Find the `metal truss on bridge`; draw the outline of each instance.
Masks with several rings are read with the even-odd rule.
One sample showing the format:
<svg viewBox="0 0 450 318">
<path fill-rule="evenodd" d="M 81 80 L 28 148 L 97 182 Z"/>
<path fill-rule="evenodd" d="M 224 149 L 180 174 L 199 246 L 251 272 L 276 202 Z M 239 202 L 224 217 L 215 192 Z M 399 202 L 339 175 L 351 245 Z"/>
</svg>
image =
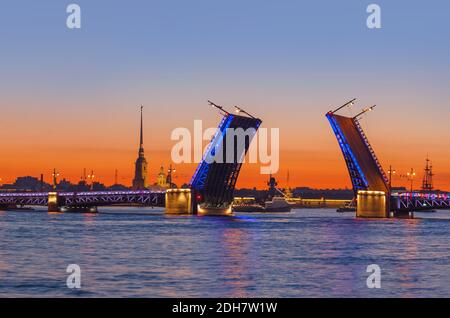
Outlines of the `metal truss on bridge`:
<svg viewBox="0 0 450 318">
<path fill-rule="evenodd" d="M 57 194 L 62 206 L 103 206 L 125 204 L 135 204 L 149 206 L 164 206 L 165 191 L 155 191 L 143 190 L 141 191 L 127 191 L 73 192 L 59 192 Z M 32 193 L 13 193 L 0 193 L 0 205 L 18 205 L 22 206 L 26 205 L 47 206 L 49 194 L 48 192 Z"/>
<path fill-rule="evenodd" d="M 207 147 L 205 154 L 203 159 L 197 167 L 195 172 L 191 179 L 190 184 L 192 188 L 199 190 L 203 190 L 206 184 L 206 180 L 210 166 L 211 166 L 209 162 L 212 162 L 216 151 L 219 146 L 223 140 L 223 137 L 226 129 L 229 128 L 231 122 L 233 118 L 233 115 L 223 117 L 216 132 L 211 141 Z"/>
<path fill-rule="evenodd" d="M 397 206 L 394 208 L 397 210 L 405 210 L 407 211 L 412 210 L 421 211 L 419 210 L 440 209 L 446 209 L 450 208 L 450 195 L 441 193 L 437 194 L 429 193 L 399 193 L 397 194 L 392 194 L 393 198 L 397 200 Z"/>
<path fill-rule="evenodd" d="M 22 206 L 26 205 L 45 206 L 48 204 L 48 192 L 30 193 L 17 193 L 11 192 L 13 193 L 0 193 L 0 205 L 8 206 L 11 205 L 18 205 Z"/>
<path fill-rule="evenodd" d="M 160 191 L 156 192 L 143 190 L 145 191 L 116 191 L 96 192 L 60 193 L 59 196 L 62 200 L 63 204 L 67 206 L 76 206 L 80 205 L 85 206 L 100 206 L 124 204 L 136 204 L 148 206 L 164 206 L 164 201 L 165 191 Z"/>
<path fill-rule="evenodd" d="M 340 147 L 346 163 L 355 195 L 361 190 L 380 191 L 386 193 L 390 193 L 389 181 L 372 147 L 359 122 L 358 117 L 365 112 L 373 108 L 374 106 L 365 110 L 361 113 L 354 117 L 347 117 L 335 114 L 335 112 L 348 104 L 348 103 L 334 111 L 331 111 L 326 114 Z"/>
<path fill-rule="evenodd" d="M 360 190 L 367 190 L 369 185 L 367 180 L 349 144 L 346 139 L 344 134 L 332 113 L 328 113 L 326 116 L 330 123 L 337 140 L 342 152 L 344 159 L 346 163 L 351 180 L 353 188 L 355 193 Z"/>
<path fill-rule="evenodd" d="M 388 184 L 389 182 L 388 178 L 377 157 L 374 150 L 373 149 L 359 122 L 357 118 L 355 118 L 354 121 L 355 125 L 357 129 L 367 148 L 371 154 L 373 159 L 377 166 L 378 170 L 379 174 L 380 173 L 384 180 L 385 184 Z"/>
</svg>

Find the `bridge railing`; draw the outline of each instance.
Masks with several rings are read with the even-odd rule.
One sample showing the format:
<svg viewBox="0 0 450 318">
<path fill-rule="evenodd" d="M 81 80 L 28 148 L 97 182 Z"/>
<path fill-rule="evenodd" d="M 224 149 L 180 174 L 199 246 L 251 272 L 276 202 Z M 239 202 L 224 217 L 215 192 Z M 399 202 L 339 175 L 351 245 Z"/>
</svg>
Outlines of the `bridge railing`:
<svg viewBox="0 0 450 318">
<path fill-rule="evenodd" d="M 367 148 L 371 154 L 373 159 L 375 162 L 381 175 L 382 175 L 385 182 L 387 184 L 389 183 L 388 178 L 374 151 L 367 137 L 358 120 L 359 119 L 354 119 L 354 121 L 355 125 L 363 140 Z"/>
<path fill-rule="evenodd" d="M 165 195 L 165 191 L 158 191 L 154 192 L 150 191 L 116 191 L 112 192 L 99 192 L 95 193 L 91 192 L 75 193 L 63 193 L 59 195 L 62 199 L 63 204 L 68 206 L 85 205 L 101 206 L 102 205 L 127 204 L 127 203 L 154 206 L 163 205 Z"/>
<path fill-rule="evenodd" d="M 337 139 L 339 145 L 343 154 L 349 173 L 352 183 L 354 191 L 356 192 L 359 190 L 364 190 L 368 188 L 368 182 L 361 168 L 358 163 L 352 150 L 344 134 L 332 113 L 327 113 L 326 116 L 330 123 L 333 131 Z"/>
<path fill-rule="evenodd" d="M 396 200 L 398 210 L 416 210 L 418 211 L 426 209 L 450 209 L 450 195 L 446 193 L 432 193 L 410 192 L 403 192 L 401 193 L 393 193 L 392 196 L 393 200 Z"/>
<path fill-rule="evenodd" d="M 154 206 L 164 205 L 165 191 L 139 190 L 141 191 L 103 191 L 81 192 L 57 192 L 57 196 L 61 199 L 61 205 L 66 206 L 89 205 L 95 206 L 121 204 L 136 204 Z M 12 193 L 0 193 L 0 205 L 37 205 L 44 206 L 48 205 L 48 199 L 50 192 L 23 192 L 21 193 L 16 192 Z"/>
</svg>

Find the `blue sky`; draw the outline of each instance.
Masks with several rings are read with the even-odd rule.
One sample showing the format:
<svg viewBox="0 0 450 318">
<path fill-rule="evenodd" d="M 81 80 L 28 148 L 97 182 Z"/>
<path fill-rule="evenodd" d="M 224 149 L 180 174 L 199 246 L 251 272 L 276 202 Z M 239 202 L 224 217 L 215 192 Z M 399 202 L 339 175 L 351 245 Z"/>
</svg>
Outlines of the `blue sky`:
<svg viewBox="0 0 450 318">
<path fill-rule="evenodd" d="M 135 136 L 123 133 L 134 127 L 137 105 L 144 103 L 148 122 L 153 119 L 149 150 L 166 150 L 171 129 L 192 124 L 192 120 L 202 118 L 213 125 L 217 124 L 217 114 L 205 111 L 207 98 L 226 105 L 238 104 L 261 117 L 266 127 L 281 127 L 282 149 L 315 154 L 304 158 L 306 165 L 323 156 L 326 147 L 338 161 L 337 145 L 323 116 L 327 110 L 354 97 L 361 98 L 361 107 L 377 103 L 378 109 L 363 122 L 372 140 L 383 157 L 406 167 L 423 161 L 425 151 L 448 167 L 447 155 L 449 129 L 450 101 L 450 3 L 446 1 L 292 1 L 217 0 L 163 1 L 72 1 L 50 0 L 46 1 L 2 0 L 0 14 L 0 105 L 4 115 L 0 123 L 14 137 L 3 140 L 5 150 L 12 144 L 26 146 L 28 137 L 43 138 L 69 128 L 64 141 L 82 149 L 84 141 L 79 138 L 79 125 L 86 125 L 95 132 L 89 137 L 91 141 L 106 148 L 122 145 L 131 151 L 135 149 Z M 366 7 L 371 3 L 380 4 L 382 11 L 382 29 L 372 31 L 366 27 Z M 70 31 L 66 26 L 66 6 L 71 3 L 79 4 L 82 11 L 82 29 Z M 411 148 L 415 159 L 401 158 L 401 147 Z M 42 142 L 41 148 L 53 148 L 61 144 L 60 140 Z M 19 120 L 27 123 L 26 129 L 15 125 Z M 425 122 L 429 127 L 424 135 L 420 128 Z M 109 145 L 111 133 L 116 137 L 115 144 Z M 109 131 L 109 135 L 98 135 L 100 130 Z M 65 119 L 56 122 L 52 117 Z"/>
</svg>

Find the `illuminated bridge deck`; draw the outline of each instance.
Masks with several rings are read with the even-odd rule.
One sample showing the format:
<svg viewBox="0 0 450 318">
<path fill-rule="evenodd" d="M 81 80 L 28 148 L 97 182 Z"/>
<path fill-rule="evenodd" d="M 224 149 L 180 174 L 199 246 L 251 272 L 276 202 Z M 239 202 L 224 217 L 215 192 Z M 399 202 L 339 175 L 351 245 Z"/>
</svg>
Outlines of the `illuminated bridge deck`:
<svg viewBox="0 0 450 318">
<path fill-rule="evenodd" d="M 144 190 L 140 191 L 108 191 L 76 192 L 56 192 L 62 206 L 76 207 L 77 206 L 98 206 L 121 205 L 127 204 L 136 205 L 134 204 L 149 206 L 164 206 L 165 191 L 155 191 Z M 47 206 L 49 195 L 53 192 L 9 192 L 7 193 L 0 193 L 0 206 L 11 206 L 15 205 L 20 206 Z"/>
<path fill-rule="evenodd" d="M 409 211 L 413 210 L 415 211 L 435 209 L 450 209 L 450 194 L 446 193 L 440 193 L 407 192 L 403 193 L 392 193 L 392 199 L 395 204 L 393 208 L 398 211 Z"/>
</svg>

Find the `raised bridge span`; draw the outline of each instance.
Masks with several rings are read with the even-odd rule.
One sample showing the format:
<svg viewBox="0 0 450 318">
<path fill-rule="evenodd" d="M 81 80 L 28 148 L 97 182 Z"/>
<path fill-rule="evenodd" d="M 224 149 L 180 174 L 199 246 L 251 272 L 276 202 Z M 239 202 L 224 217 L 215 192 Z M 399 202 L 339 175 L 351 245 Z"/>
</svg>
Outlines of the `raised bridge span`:
<svg viewBox="0 0 450 318">
<path fill-rule="evenodd" d="M 352 117 L 348 117 L 336 114 L 338 111 L 345 107 L 354 103 L 355 98 L 335 110 L 327 112 L 326 117 L 329 121 L 337 140 L 346 164 L 353 188 L 357 206 L 357 216 L 364 217 L 389 217 L 392 212 L 400 214 L 416 210 L 446 208 L 450 207 L 450 197 L 448 193 L 428 193 L 418 192 L 392 193 L 389 181 L 370 143 L 359 122 L 360 116 L 376 107 L 374 106 L 364 109 L 358 114 Z"/>
<path fill-rule="evenodd" d="M 235 187 L 241 168 L 243 160 L 249 148 L 251 142 L 261 123 L 261 120 L 257 118 L 237 115 L 224 112 L 222 120 L 216 133 L 208 147 L 190 182 L 190 187 L 194 193 L 193 198 L 194 209 L 201 214 L 231 214 L 231 204 L 233 200 Z"/>
</svg>

